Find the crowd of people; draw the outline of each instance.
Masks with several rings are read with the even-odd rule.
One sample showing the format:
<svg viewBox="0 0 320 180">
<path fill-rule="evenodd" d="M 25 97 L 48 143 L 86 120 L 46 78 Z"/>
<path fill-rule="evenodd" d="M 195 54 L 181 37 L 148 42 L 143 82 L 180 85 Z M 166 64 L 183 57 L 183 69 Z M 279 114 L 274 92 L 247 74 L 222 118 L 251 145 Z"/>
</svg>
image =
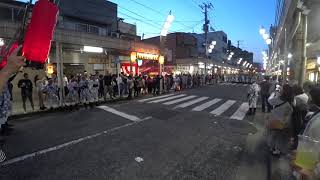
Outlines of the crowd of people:
<svg viewBox="0 0 320 180">
<path fill-rule="evenodd" d="M 178 91 L 185 89 L 198 87 L 207 84 L 213 84 L 218 82 L 217 76 L 211 75 L 197 75 L 185 74 L 173 76 L 169 74 L 164 76 L 151 76 L 145 75 L 133 76 L 122 73 L 118 75 L 107 73 L 103 75 L 97 72 L 93 75 L 89 75 L 86 71 L 82 75 L 78 74 L 79 75 L 64 76 L 63 81 L 63 89 L 60 89 L 58 85 L 58 77 L 53 73 L 51 78 L 45 77 L 41 77 L 37 74 L 34 78 L 34 81 L 30 80 L 28 74 L 24 72 L 24 79 L 19 80 L 17 87 L 21 89 L 22 104 L 25 114 L 28 110 L 26 105 L 28 99 L 29 100 L 32 110 L 34 110 L 33 91 L 33 86 L 35 86 L 39 102 L 40 111 L 49 108 L 55 108 L 61 105 L 68 107 L 71 109 L 76 108 L 80 105 L 84 105 L 86 107 L 93 106 L 99 102 L 106 101 L 108 97 L 112 99 L 119 97 L 123 99 L 125 95 L 128 100 L 141 95 L 150 94 L 157 95 L 161 93 L 166 93 L 171 90 Z M 64 95 L 63 102 L 60 102 L 60 97 Z M 9 90 L 12 101 L 12 90 Z"/>
<path fill-rule="evenodd" d="M 253 82 L 248 91 L 249 110 L 248 114 L 252 115 L 256 113 L 258 99 L 260 99 L 262 104 L 261 109 L 263 113 L 269 113 L 266 120 L 268 139 L 271 154 L 278 157 L 284 155 L 291 157 L 294 165 L 292 167 L 294 173 L 298 178 L 319 179 L 320 177 L 320 126 L 320 86 L 306 81 L 303 86 L 296 85 L 290 85 L 287 83 L 279 83 L 276 78 L 265 77 L 265 78 L 261 83 Z"/>
</svg>

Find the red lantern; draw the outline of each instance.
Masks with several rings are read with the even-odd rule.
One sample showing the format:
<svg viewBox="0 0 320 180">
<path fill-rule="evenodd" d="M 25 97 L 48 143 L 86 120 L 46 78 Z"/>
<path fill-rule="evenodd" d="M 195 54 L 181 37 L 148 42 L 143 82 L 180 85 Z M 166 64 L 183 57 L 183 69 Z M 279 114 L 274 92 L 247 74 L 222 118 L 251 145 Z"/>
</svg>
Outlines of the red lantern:
<svg viewBox="0 0 320 180">
<path fill-rule="evenodd" d="M 40 0 L 36 2 L 36 3 L 32 11 L 32 15 L 30 24 L 27 27 L 23 44 L 23 49 L 22 51 L 27 60 L 27 66 L 42 68 L 48 57 L 50 51 L 53 35 L 57 20 L 58 11 L 58 7 L 53 3 L 46 0 Z"/>
</svg>

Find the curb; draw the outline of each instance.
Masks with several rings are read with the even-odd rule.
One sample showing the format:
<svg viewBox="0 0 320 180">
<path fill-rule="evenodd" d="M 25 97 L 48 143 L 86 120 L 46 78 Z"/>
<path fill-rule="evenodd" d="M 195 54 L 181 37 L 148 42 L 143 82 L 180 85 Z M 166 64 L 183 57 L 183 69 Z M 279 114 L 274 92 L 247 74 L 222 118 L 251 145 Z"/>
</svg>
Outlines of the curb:
<svg viewBox="0 0 320 180">
<path fill-rule="evenodd" d="M 39 111 L 36 111 L 25 114 L 19 114 L 11 115 L 8 119 L 8 121 L 17 121 L 22 120 L 26 118 L 32 118 L 30 117 L 40 116 L 46 114 L 52 114 L 60 112 L 73 112 L 65 109 L 63 108 L 65 107 L 57 107 L 57 108 Z M 136 100 L 149 97 L 149 96 L 151 97 L 154 95 L 150 94 L 146 94 L 148 95 L 141 95 L 138 97 L 134 97 L 131 99 L 127 99 L 126 97 L 120 98 L 104 101 L 97 102 L 98 105 L 111 104 L 111 103 L 129 101 Z M 194 88 L 183 90 L 185 91 L 194 89 L 198 89 L 206 87 L 207 86 L 202 86 L 198 88 Z M 174 92 L 175 91 L 168 91 L 170 92 L 165 92 L 161 94 L 162 95 Z M 77 108 L 84 108 L 84 105 L 82 104 L 77 106 L 79 107 Z M 161 96 L 160 95 L 156 95 L 159 96 Z M 213 85 L 208 85 L 211 86 Z M 96 106 L 95 104 L 94 106 Z"/>
</svg>

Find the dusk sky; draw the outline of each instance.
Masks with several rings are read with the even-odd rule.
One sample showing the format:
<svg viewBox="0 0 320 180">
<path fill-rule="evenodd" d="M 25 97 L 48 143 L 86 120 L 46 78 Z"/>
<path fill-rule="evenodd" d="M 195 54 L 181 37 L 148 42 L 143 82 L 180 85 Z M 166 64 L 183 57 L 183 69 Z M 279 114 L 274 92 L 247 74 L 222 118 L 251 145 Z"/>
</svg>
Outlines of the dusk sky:
<svg viewBox="0 0 320 180">
<path fill-rule="evenodd" d="M 274 21 L 275 7 L 276 0 L 213 0 L 209 1 L 199 0 L 110 0 L 118 5 L 118 16 L 124 18 L 125 22 L 132 23 L 137 25 L 138 35 L 142 36 L 144 32 L 144 38 L 146 38 L 159 35 L 164 21 L 170 10 L 175 17 L 175 21 L 173 23 L 170 32 L 189 32 L 202 33 L 202 27 L 204 16 L 201 9 L 198 5 L 204 2 L 210 2 L 213 4 L 214 8 L 210 10 L 209 16 L 211 25 L 216 31 L 223 30 L 235 46 L 240 39 L 240 47 L 249 51 L 253 51 L 255 55 L 254 60 L 262 63 L 262 58 L 261 51 L 267 49 L 267 46 L 263 40 L 259 33 L 259 27 L 263 26 L 268 29 Z"/>
</svg>

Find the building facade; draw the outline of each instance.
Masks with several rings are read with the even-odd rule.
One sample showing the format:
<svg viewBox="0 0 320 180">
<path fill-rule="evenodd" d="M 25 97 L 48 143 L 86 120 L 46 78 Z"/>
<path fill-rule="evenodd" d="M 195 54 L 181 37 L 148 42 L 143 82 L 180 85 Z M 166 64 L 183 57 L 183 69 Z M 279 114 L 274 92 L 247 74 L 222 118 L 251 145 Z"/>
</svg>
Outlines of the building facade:
<svg viewBox="0 0 320 180">
<path fill-rule="evenodd" d="M 300 1 L 296 0 L 277 0 L 275 23 L 271 28 L 272 30 L 270 35 L 272 38 L 273 42 L 270 48 L 270 59 L 268 63 L 268 69 L 271 74 L 277 71 L 274 67 L 280 64 L 282 76 L 293 83 L 297 83 L 301 85 L 306 81 L 319 82 L 319 70 L 320 62 L 317 60 L 320 54 L 320 34 L 319 36 L 320 27 L 318 23 L 320 19 L 320 2 L 317 0 Z"/>
<path fill-rule="evenodd" d="M 227 60 L 228 40 L 227 34 L 225 32 L 221 31 L 217 31 L 213 32 L 209 32 L 208 35 L 208 44 L 209 44 L 214 41 L 217 43 L 212 51 L 212 53 L 208 53 L 208 58 L 211 59 L 216 62 L 221 62 L 221 63 Z M 202 57 L 205 58 L 206 56 L 205 40 L 205 36 L 202 32 L 202 34 L 197 34 L 193 33 L 193 36 L 197 38 L 198 44 L 198 57 Z"/>
<path fill-rule="evenodd" d="M 227 58 L 227 35 L 221 31 L 216 32 L 211 32 L 207 35 L 210 42 L 215 41 L 216 43 L 215 47 L 212 52 L 213 53 L 208 54 L 208 59 L 206 56 L 204 42 L 204 34 L 186 33 L 174 33 L 168 34 L 165 38 L 165 52 L 172 52 L 172 62 L 169 57 L 166 65 L 173 65 L 173 72 L 176 74 L 184 73 L 185 74 L 189 73 L 192 74 L 202 74 L 225 73 L 234 73 L 238 71 L 236 67 L 224 62 Z M 143 41 L 157 45 L 160 45 L 160 37 L 155 37 L 147 39 L 143 40 Z"/>
<path fill-rule="evenodd" d="M 47 65 L 53 66 L 54 73 L 60 74 L 59 78 L 62 79 L 63 73 L 67 76 L 82 74 L 86 71 L 89 74 L 94 74 L 97 72 L 104 74 L 108 72 L 116 74 L 122 71 L 129 73 L 133 71 L 133 67 L 137 67 L 137 62 L 130 64 L 130 55 L 132 52 L 159 56 L 159 47 L 154 45 L 143 42 L 135 35 L 136 29 L 135 25 L 131 25 L 120 21 L 120 18 L 117 17 L 117 4 L 103 0 L 78 0 L 76 3 L 72 0 L 60 0 L 60 10 L 57 24 L 52 43 Z M 26 4 L 22 2 L 14 1 L 0 1 L 0 37 L 4 42 L 4 46 L 14 37 L 15 33 L 20 28 L 23 17 L 23 11 Z M 26 67 L 24 71 L 28 73 L 31 80 L 37 75 L 41 77 L 50 76 L 46 70 L 34 70 Z M 13 82 L 14 86 L 13 93 L 18 95 L 20 90 L 16 86 L 18 80 L 22 78 L 22 73 L 19 73 Z M 97 53 L 85 51 L 84 46 L 96 47 L 104 50 Z M 144 60 L 147 61 L 149 56 L 145 56 Z M 135 68 L 135 72 L 138 73 L 138 68 Z M 20 96 L 16 96 L 17 100 L 19 101 Z M 35 93 L 34 97 L 37 97 Z"/>
</svg>

